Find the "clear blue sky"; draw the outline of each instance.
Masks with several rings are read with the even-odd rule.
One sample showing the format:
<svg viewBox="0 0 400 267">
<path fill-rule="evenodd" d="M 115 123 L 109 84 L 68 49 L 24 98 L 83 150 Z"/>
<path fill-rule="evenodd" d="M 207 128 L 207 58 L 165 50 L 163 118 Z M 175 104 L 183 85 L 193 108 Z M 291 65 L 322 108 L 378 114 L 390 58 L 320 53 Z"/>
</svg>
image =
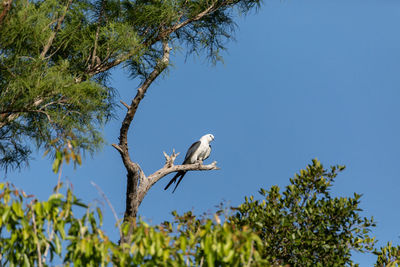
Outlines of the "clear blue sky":
<svg viewBox="0 0 400 267">
<path fill-rule="evenodd" d="M 259 187 L 268 188 L 273 185 L 286 186 L 290 177 L 316 157 L 326 165 L 345 164 L 347 168 L 334 185 L 333 194 L 337 196 L 352 196 L 354 192 L 363 194 L 361 204 L 364 216 L 374 216 L 378 224 L 373 233 L 379 241 L 378 246 L 392 240 L 398 245 L 400 213 L 398 206 L 400 151 L 400 33 L 400 0 L 266 0 L 259 13 L 238 18 L 237 42 L 229 43 L 229 52 L 224 54 L 226 63 L 211 67 L 201 58 L 190 58 L 185 62 L 183 54 L 173 56 L 174 66 L 166 77 L 152 86 L 142 102 L 129 135 L 130 151 L 147 175 L 162 167 L 164 160 L 162 151 L 171 152 L 173 148 L 181 152 L 179 163 L 189 145 L 206 133 L 214 133 L 213 151 L 209 161 L 217 160 L 221 170 L 217 171 L 188 173 L 175 194 L 162 190 L 171 176 L 166 177 L 152 188 L 140 208 L 140 215 L 152 223 L 158 223 L 166 219 L 171 219 L 170 212 L 193 210 L 198 214 L 215 210 L 215 205 L 224 200 L 233 205 L 239 205 L 246 195 L 256 195 Z M 68 179 L 74 186 L 76 194 L 88 202 L 103 201 L 89 181 L 97 183 L 106 194 L 122 218 L 124 210 L 125 192 L 125 170 L 116 151 L 108 145 L 92 158 L 87 157 L 82 166 L 74 170 L 70 168 L 63 173 L 63 179 Z M 7 179 L 41 198 L 47 197 L 58 178 L 51 173 L 51 161 L 41 157 L 41 151 L 29 168 L 20 173 L 9 173 Z M 138 82 L 127 78 L 127 73 L 118 69 L 113 76 L 113 85 L 119 92 L 119 98 L 127 102 L 134 96 Z M 124 108 L 118 108 L 119 118 L 109 123 L 104 130 L 108 144 L 116 142 Z M 113 217 L 108 207 L 104 206 L 106 231 L 117 239 Z M 354 259 L 362 266 L 372 266 L 376 256 L 354 255 Z"/>
</svg>

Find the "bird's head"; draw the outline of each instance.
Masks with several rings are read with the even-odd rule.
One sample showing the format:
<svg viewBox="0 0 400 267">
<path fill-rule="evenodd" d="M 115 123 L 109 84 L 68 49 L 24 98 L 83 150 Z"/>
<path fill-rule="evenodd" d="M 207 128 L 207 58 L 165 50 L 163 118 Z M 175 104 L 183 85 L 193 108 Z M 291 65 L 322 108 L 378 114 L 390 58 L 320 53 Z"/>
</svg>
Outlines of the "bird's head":
<svg viewBox="0 0 400 267">
<path fill-rule="evenodd" d="M 200 140 L 203 140 L 208 142 L 209 143 L 214 140 L 214 136 L 211 134 L 207 134 L 203 136 L 202 136 Z"/>
</svg>

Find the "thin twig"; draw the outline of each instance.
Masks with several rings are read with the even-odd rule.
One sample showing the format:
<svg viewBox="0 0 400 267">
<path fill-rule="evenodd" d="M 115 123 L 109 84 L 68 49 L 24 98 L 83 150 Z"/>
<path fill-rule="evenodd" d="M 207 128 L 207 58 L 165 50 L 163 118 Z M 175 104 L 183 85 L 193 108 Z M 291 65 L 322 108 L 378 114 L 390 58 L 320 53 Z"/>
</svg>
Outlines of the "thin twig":
<svg viewBox="0 0 400 267">
<path fill-rule="evenodd" d="M 33 226 L 34 233 L 36 237 L 37 252 L 38 256 L 38 266 L 41 267 L 43 266 L 42 261 L 42 257 L 40 248 L 40 244 L 38 239 L 37 228 L 35 217 L 35 214 L 32 206 L 31 205 L 31 210 Z"/>
<path fill-rule="evenodd" d="M 57 184 L 56 193 L 58 194 L 60 187 L 61 179 L 62 171 L 63 161 L 61 161 L 59 168 L 58 180 Z"/>
<path fill-rule="evenodd" d="M 251 243 L 251 249 L 249 259 L 247 265 L 248 267 L 252 266 L 251 265 L 250 266 L 251 262 L 254 250 L 254 240 L 252 240 Z"/>
<path fill-rule="evenodd" d="M 113 206 L 109 200 L 106 195 L 97 184 L 95 184 L 92 180 L 91 183 L 98 191 L 101 196 L 105 199 L 113 214 L 119 231 L 120 237 L 121 239 L 122 237 L 122 231 L 120 226 L 120 222 L 118 218 L 117 214 Z"/>
<path fill-rule="evenodd" d="M 98 44 L 98 41 L 100 32 L 100 28 L 103 21 L 104 7 L 106 1 L 102 0 L 101 4 L 101 8 L 98 20 L 96 32 L 95 36 L 94 45 L 92 56 L 92 60 L 90 65 L 89 68 L 96 66 L 96 67 L 100 64 L 96 64 L 95 66 L 97 48 Z"/>
<path fill-rule="evenodd" d="M 52 241 L 54 237 L 55 231 L 54 233 L 54 229 L 55 228 L 51 227 L 51 231 L 50 232 L 50 227 L 51 225 L 49 221 L 48 220 L 47 227 L 47 233 L 49 237 L 48 243 L 47 241 L 45 252 L 43 256 L 43 263 L 47 262 L 46 261 L 46 258 L 50 248 L 50 244 Z"/>
<path fill-rule="evenodd" d="M 121 153 L 123 153 L 122 149 L 116 144 L 112 144 L 112 145 L 115 149 Z"/>
<path fill-rule="evenodd" d="M 127 103 L 123 102 L 125 101 L 120 100 L 120 103 L 125 106 L 129 111 L 130 107 Z"/>
</svg>

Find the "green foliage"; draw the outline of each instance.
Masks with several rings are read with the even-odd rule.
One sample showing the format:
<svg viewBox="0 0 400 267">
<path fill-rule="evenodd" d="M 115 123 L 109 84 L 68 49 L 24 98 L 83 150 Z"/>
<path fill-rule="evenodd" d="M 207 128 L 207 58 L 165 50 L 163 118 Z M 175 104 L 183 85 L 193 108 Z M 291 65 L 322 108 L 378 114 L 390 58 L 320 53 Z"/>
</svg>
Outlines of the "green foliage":
<svg viewBox="0 0 400 267">
<path fill-rule="evenodd" d="M 391 242 L 387 242 L 389 243 L 384 247 L 382 247 L 378 250 L 374 251 L 374 254 L 378 256 L 377 261 L 375 265 L 377 267 L 396 267 L 400 265 L 400 246 L 392 246 Z"/>
<path fill-rule="evenodd" d="M 66 1 L 38 1 L 30 2 L 17 0 L 12 2 L 12 7 L 8 13 L 5 21 L 0 26 L 0 134 L 0 151 L 4 155 L 13 147 L 19 147 L 19 153 L 15 155 L 8 153 L 9 160 L 3 163 L 4 167 L 15 167 L 11 164 L 13 157 L 16 165 L 27 159 L 29 148 L 25 144 L 32 139 L 39 147 L 43 146 L 47 148 L 52 140 L 58 140 L 61 144 L 72 135 L 82 150 L 94 151 L 102 142 L 101 133 L 96 129 L 111 117 L 112 89 L 106 86 L 105 80 L 97 80 L 82 76 L 82 69 L 78 66 L 83 59 L 82 50 L 87 38 L 79 40 L 79 35 L 88 34 L 85 26 L 80 32 L 77 29 L 85 16 L 85 9 L 89 5 L 83 1 L 72 5 L 64 20 L 65 22 L 45 55 L 41 55 L 55 32 L 56 22 L 65 11 Z"/>
<path fill-rule="evenodd" d="M 141 220 L 135 225 L 126 222 L 121 225 L 120 234 L 132 238 L 126 242 L 119 244 L 106 235 L 102 228 L 103 215 L 99 208 L 89 207 L 77 199 L 69 188 L 63 193 L 59 193 L 60 185 L 55 188 L 56 192 L 45 201 L 39 201 L 6 183 L 0 183 L 0 266 L 32 266 L 36 265 L 49 266 L 61 261 L 65 266 L 107 266 L 111 264 L 118 266 L 316 266 L 352 266 L 351 251 L 368 252 L 373 249 L 374 239 L 369 237 L 369 233 L 374 225 L 372 219 L 360 217 L 359 195 L 355 194 L 352 198 L 332 197 L 329 191 L 336 176 L 345 167 L 335 166 L 328 171 L 315 159 L 313 163 L 290 180 L 291 182 L 281 194 L 275 185 L 268 191 L 260 189 L 263 200 L 256 200 L 252 197 L 246 199 L 233 216 L 225 216 L 223 221 L 216 213 L 213 218 L 205 216 L 198 218 L 190 212 L 180 215 L 173 211 L 174 221 L 151 226 Z M 375 266 L 399 266 L 400 247 L 389 244 L 385 247 L 374 251 L 378 258 Z"/>
<path fill-rule="evenodd" d="M 227 222 L 220 224 L 210 219 L 199 219 L 190 212 L 188 212 L 180 216 L 174 212 L 175 218 L 174 222 L 165 222 L 158 226 L 154 227 L 148 226 L 145 222 L 140 222 L 136 227 L 131 237 L 131 244 L 122 244 L 122 254 L 118 254 L 119 261 L 114 262 L 118 265 L 124 265 L 131 262 L 134 266 L 138 265 L 143 266 L 243 266 L 247 264 L 254 266 L 268 266 L 268 262 L 262 259 L 259 254 L 255 249 L 256 244 L 262 246 L 261 241 L 257 235 L 251 232 L 249 228 L 238 228 L 234 225 Z M 129 231 L 130 224 L 124 224 L 123 231 Z M 125 253 L 130 250 L 130 254 Z"/>
<path fill-rule="evenodd" d="M 268 262 L 262 259 L 260 253 L 254 248 L 263 246 L 260 238 L 247 227 L 238 228 L 235 224 L 225 222 L 221 224 L 219 218 L 215 217 L 217 222 L 210 219 L 198 219 L 189 212 L 181 216 L 175 214 L 175 222 L 166 222 L 158 226 L 150 226 L 141 221 L 134 227 L 131 242 L 119 245 L 111 240 L 101 228 L 102 222 L 102 214 L 99 208 L 94 210 L 81 203 L 72 193 L 70 189 L 66 189 L 66 194 L 56 193 L 50 196 L 47 201 L 39 201 L 14 188 L 6 183 L 0 183 L 0 262 L 1 266 L 38 266 L 40 261 L 42 266 L 50 266 L 54 260 L 63 261 L 66 266 L 106 266 L 111 263 L 117 266 L 192 266 L 196 265 L 209 266 L 268 266 Z M 76 217 L 75 213 L 78 207 L 82 207 L 86 210 L 81 217 Z M 124 232 L 129 231 L 130 225 L 126 224 L 121 227 Z"/>
<path fill-rule="evenodd" d="M 76 221 L 72 211 L 72 206 L 85 206 L 72 194 L 71 190 L 67 190 L 66 195 L 58 193 L 51 195 L 47 201 L 38 201 L 31 196 L 27 196 L 24 191 L 18 190 L 6 183 L 0 183 L 0 230 L 1 234 L 0 241 L 0 253 L 1 257 L 0 262 L 2 266 L 32 266 L 38 263 L 39 259 L 44 262 L 44 259 L 48 258 L 52 259 L 56 255 L 61 255 L 62 251 L 62 241 L 70 236 L 66 233 L 66 225 Z"/>
<path fill-rule="evenodd" d="M 50 142 L 50 146 L 55 150 L 55 155 L 53 163 L 52 169 L 54 173 L 59 173 L 60 171 L 61 164 L 65 161 L 68 165 L 72 159 L 75 168 L 77 164 L 80 165 L 82 164 L 82 161 L 79 149 L 79 147 L 75 138 L 68 136 L 66 137 L 71 137 L 69 138 L 65 138 L 63 143 L 67 144 L 64 146 L 60 146 L 58 141 L 57 139 Z M 49 149 L 45 151 L 45 155 L 51 150 Z"/>
<path fill-rule="evenodd" d="M 352 197 L 332 197 L 329 191 L 338 172 L 343 170 L 344 166 L 333 166 L 330 171 L 323 168 L 322 164 L 316 159 L 307 168 L 294 176 L 284 191 L 280 194 L 278 186 L 274 186 L 268 191 L 261 189 L 260 194 L 265 198 L 261 201 L 256 200 L 252 197 L 246 198 L 244 203 L 237 208 L 237 214 L 230 219 L 239 226 L 249 225 L 254 232 L 258 234 L 264 243 L 264 247 L 260 249 L 262 256 L 273 263 L 297 266 L 337 266 L 352 265 L 351 250 L 363 252 L 372 250 L 375 240 L 368 235 L 374 225 L 374 220 L 360 217 L 360 195 L 356 194 Z"/>
</svg>

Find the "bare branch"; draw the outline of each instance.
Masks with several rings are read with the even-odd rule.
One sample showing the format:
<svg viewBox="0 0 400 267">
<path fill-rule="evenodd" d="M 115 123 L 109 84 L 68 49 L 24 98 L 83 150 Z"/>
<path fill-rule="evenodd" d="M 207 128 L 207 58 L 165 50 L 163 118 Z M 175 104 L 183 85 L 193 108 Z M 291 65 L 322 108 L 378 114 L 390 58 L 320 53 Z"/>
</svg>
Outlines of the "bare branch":
<svg viewBox="0 0 400 267">
<path fill-rule="evenodd" d="M 44 110 L 48 107 L 54 105 L 64 105 L 68 102 L 66 98 L 62 96 L 60 98 L 55 101 L 52 101 L 45 104 L 40 107 L 38 106 L 43 103 L 46 99 L 42 98 L 39 98 L 35 100 L 32 104 L 30 104 L 29 108 L 25 108 L 20 110 L 10 110 L 0 111 L 0 129 L 18 118 L 21 114 L 22 113 L 40 113 L 45 115 L 50 123 L 54 122 L 52 121 L 50 115 Z M 75 113 L 77 112 L 71 111 L 69 112 L 71 113 Z M 67 117 L 68 113 L 66 113 Z"/>
<path fill-rule="evenodd" d="M 47 225 L 47 233 L 49 237 L 48 242 L 46 244 L 45 253 L 44 251 L 43 258 L 43 262 L 45 265 L 46 261 L 47 255 L 49 251 L 50 247 L 50 245 L 54 237 L 55 233 L 54 227 L 52 227 L 51 226 L 50 222 L 48 222 Z M 51 230 L 50 231 L 50 226 L 51 228 Z"/>
<path fill-rule="evenodd" d="M 139 51 L 135 50 L 130 53 L 123 55 L 111 62 L 105 64 L 97 65 L 90 69 L 87 73 L 89 76 L 93 76 L 99 73 L 104 72 L 118 65 L 123 62 L 124 62 L 136 54 Z"/>
<path fill-rule="evenodd" d="M 96 31 L 94 46 L 92 54 L 92 58 L 91 63 L 88 67 L 89 69 L 94 66 L 95 66 L 99 65 L 94 63 L 97 63 L 95 62 L 97 57 L 96 54 L 98 43 L 99 33 L 100 29 L 100 25 L 98 25 Z"/>
<path fill-rule="evenodd" d="M 130 106 L 126 103 L 124 101 L 120 100 L 120 103 L 123 105 L 129 110 L 131 106 Z"/>
<path fill-rule="evenodd" d="M 101 4 L 101 8 L 98 20 L 96 32 L 95 36 L 94 45 L 92 56 L 92 60 L 91 63 L 88 68 L 90 69 L 92 67 L 101 64 L 96 62 L 96 58 L 99 59 L 96 55 L 98 43 L 99 36 L 100 32 L 100 28 L 103 21 L 104 7 L 106 1 L 102 0 Z"/>
<path fill-rule="evenodd" d="M 166 152 L 163 152 L 165 159 L 166 157 L 166 162 L 164 167 L 169 167 L 173 166 L 174 162 L 176 158 L 180 153 L 175 153 L 175 149 L 173 149 L 173 152 L 170 157 Z"/>
<path fill-rule="evenodd" d="M 163 47 L 164 53 L 162 58 L 158 62 L 156 66 L 149 76 L 137 90 L 137 93 L 130 105 L 121 126 L 119 140 L 119 147 L 122 148 L 120 152 L 126 168 L 130 168 L 132 164 L 128 151 L 128 146 L 127 135 L 132 121 L 136 113 L 138 107 L 141 101 L 144 97 L 147 90 L 152 83 L 161 73 L 168 65 L 169 63 L 170 48 L 168 45 L 167 39 L 163 43 Z M 137 169 L 131 169 L 131 171 L 137 171 Z"/>
<path fill-rule="evenodd" d="M 19 114 L 15 113 L 11 113 L 7 114 L 1 114 L 0 117 L 0 129 L 14 120 L 19 117 Z"/>
<path fill-rule="evenodd" d="M 107 197 L 105 193 L 103 192 L 99 186 L 92 181 L 91 182 L 91 183 L 98 191 L 101 196 L 105 199 L 111 210 L 114 216 L 114 218 L 116 222 L 119 232 L 120 236 L 121 239 L 122 237 L 122 231 L 120 226 L 120 222 L 118 218 L 117 214 L 113 206 L 110 201 Z"/>
<path fill-rule="evenodd" d="M 62 23 L 64 20 L 67 12 L 72 2 L 72 0 L 69 0 L 65 8 L 65 10 L 63 14 L 58 20 L 56 26 L 54 30 L 51 34 L 49 38 L 47 43 L 43 49 L 40 56 L 43 60 L 44 59 L 53 42 L 57 32 L 58 32 L 61 27 Z"/>
<path fill-rule="evenodd" d="M 123 153 L 122 149 L 116 144 L 112 144 L 112 145 L 115 149 L 121 153 Z"/>
<path fill-rule="evenodd" d="M 204 166 L 201 162 L 192 164 L 181 165 L 165 166 L 159 170 L 148 176 L 148 178 L 150 185 L 151 186 L 162 178 L 169 174 L 173 172 L 184 171 L 202 171 L 215 170 L 219 170 L 219 167 L 216 166 L 217 162 L 215 161 L 210 164 Z"/>
<path fill-rule="evenodd" d="M 58 180 L 56 188 L 56 193 L 58 194 L 59 192 L 60 187 L 61 189 L 61 181 L 62 173 L 63 161 L 61 161 L 58 172 L 59 172 L 58 175 Z"/>
<path fill-rule="evenodd" d="M 60 97 L 60 98 L 55 101 L 52 101 L 45 104 L 39 108 L 39 110 L 43 110 L 47 108 L 48 106 L 55 105 L 61 105 L 66 104 L 68 103 L 67 99 L 63 96 Z M 36 107 L 40 105 L 44 100 L 45 99 L 37 99 L 33 104 L 34 107 Z"/>
<path fill-rule="evenodd" d="M 1 14 L 0 15 L 0 23 L 1 25 L 3 21 L 11 7 L 12 1 L 14 0 L 4 0 L 2 4 L 4 9 L 3 10 Z"/>
<path fill-rule="evenodd" d="M 192 22 L 200 20 L 200 19 L 216 10 L 214 4 L 211 4 L 209 7 L 202 12 L 198 14 L 194 17 L 186 20 L 180 23 L 175 25 L 164 32 L 160 34 L 161 36 L 159 37 L 162 37 L 166 35 L 170 35 L 170 34 L 187 25 Z"/>
<path fill-rule="evenodd" d="M 160 169 L 147 177 L 147 179 L 141 182 L 138 190 L 137 197 L 137 205 L 139 206 L 147 193 L 154 184 L 164 177 L 173 172 L 184 171 L 203 171 L 214 170 L 218 170 L 220 169 L 216 166 L 217 162 L 215 161 L 208 165 L 204 165 L 200 162 L 192 164 L 182 165 L 173 165 L 173 161 L 177 155 L 174 151 L 170 157 L 164 151 L 164 155 L 167 161 L 163 168 Z"/>
</svg>

